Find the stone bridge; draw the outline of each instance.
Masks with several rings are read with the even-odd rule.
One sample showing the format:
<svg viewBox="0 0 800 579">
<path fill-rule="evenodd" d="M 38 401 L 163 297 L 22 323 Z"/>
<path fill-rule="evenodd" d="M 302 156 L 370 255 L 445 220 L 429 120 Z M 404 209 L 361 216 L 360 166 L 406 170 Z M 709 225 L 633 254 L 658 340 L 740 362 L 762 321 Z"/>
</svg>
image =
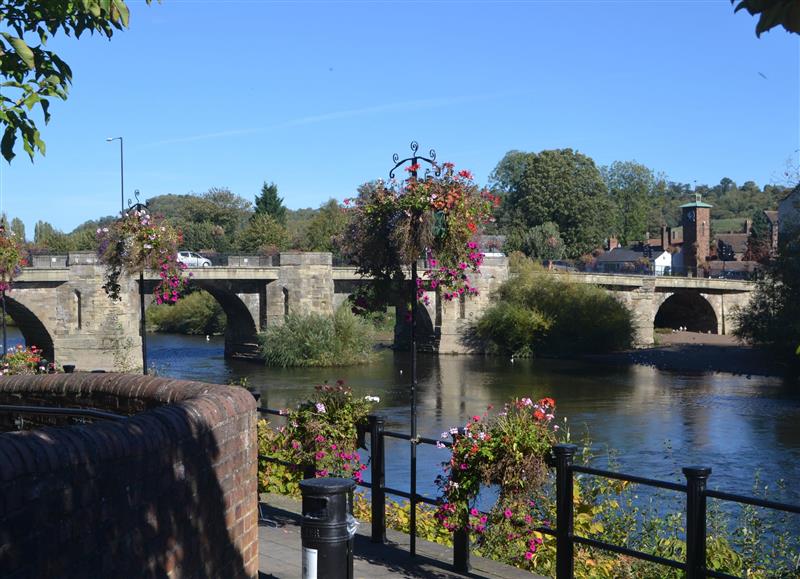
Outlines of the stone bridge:
<svg viewBox="0 0 800 579">
<path fill-rule="evenodd" d="M 73 253 L 59 256 L 35 256 L 32 267 L 24 269 L 7 298 L 7 310 L 18 325 L 28 345 L 43 347 L 46 357 L 84 369 L 111 369 L 138 368 L 141 364 L 138 280 L 123 280 L 122 300 L 113 303 L 102 289 L 104 269 L 92 253 Z M 192 269 L 194 285 L 209 292 L 220 304 L 227 316 L 225 356 L 251 358 L 258 356 L 258 333 L 293 312 L 331 313 L 343 303 L 361 280 L 352 267 L 334 267 L 329 253 L 281 253 L 279 265 L 261 266 L 258 259 L 232 258 L 229 266 Z M 638 346 L 652 345 L 654 325 L 670 327 L 686 326 L 690 330 L 725 334 L 732 330 L 731 308 L 746 303 L 753 284 L 741 281 L 600 274 L 565 274 L 575 281 L 596 284 L 610 290 L 635 313 Z M 493 291 L 509 276 L 505 256 L 487 256 L 479 279 L 475 281 L 481 295 L 461 301 L 444 301 L 434 291 L 428 292 L 429 305 L 419 307 L 419 328 L 424 348 L 441 353 L 465 353 L 475 350 L 469 340 L 470 328 L 490 304 Z M 408 328 L 402 308 L 398 308 L 395 339 L 401 341 Z M 153 276 L 145 279 L 145 293 L 151 292 L 158 279 Z"/>
</svg>

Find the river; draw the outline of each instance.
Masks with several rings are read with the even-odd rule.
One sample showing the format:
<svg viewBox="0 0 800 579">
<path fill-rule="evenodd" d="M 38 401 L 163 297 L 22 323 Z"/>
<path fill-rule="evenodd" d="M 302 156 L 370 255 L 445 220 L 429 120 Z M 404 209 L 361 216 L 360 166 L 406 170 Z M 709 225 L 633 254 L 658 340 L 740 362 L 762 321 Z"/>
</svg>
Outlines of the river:
<svg viewBox="0 0 800 579">
<path fill-rule="evenodd" d="M 580 362 L 545 360 L 514 360 L 475 356 L 419 356 L 418 416 L 420 434 L 436 437 L 453 425 L 463 425 L 469 416 L 483 413 L 489 404 L 499 407 L 512 397 L 555 398 L 559 422 L 566 416 L 573 440 L 581 438 L 588 430 L 600 455 L 606 446 L 616 452 L 620 471 L 667 480 L 683 480 L 680 467 L 690 465 L 711 466 L 710 487 L 750 495 L 756 474 L 773 489 L 776 479 L 786 480 L 789 488 L 771 496 L 798 504 L 800 498 L 800 398 L 800 392 L 776 378 L 715 373 L 675 373 L 641 366 L 609 367 Z M 307 397 L 315 384 L 343 379 L 359 396 L 376 395 L 382 399 L 376 409 L 387 417 L 387 429 L 409 431 L 409 354 L 384 350 L 367 366 L 318 369 L 272 369 L 253 363 L 224 360 L 222 339 L 158 334 L 148 336 L 149 358 L 161 375 L 219 383 L 247 378 L 248 386 L 261 390 L 263 406 L 283 409 Z M 421 444 L 419 452 L 419 490 L 430 496 L 437 495 L 433 483 L 447 452 Z M 400 489 L 408 487 L 408 442 L 392 441 L 388 443 L 387 484 Z M 599 458 L 597 464 L 604 467 L 605 459 Z"/>
</svg>

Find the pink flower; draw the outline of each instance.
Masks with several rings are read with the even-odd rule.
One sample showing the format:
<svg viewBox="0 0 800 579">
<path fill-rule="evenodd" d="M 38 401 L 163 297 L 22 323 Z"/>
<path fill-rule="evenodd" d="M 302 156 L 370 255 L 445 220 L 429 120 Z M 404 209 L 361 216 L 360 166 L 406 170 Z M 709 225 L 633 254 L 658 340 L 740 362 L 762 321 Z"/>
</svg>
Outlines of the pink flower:
<svg viewBox="0 0 800 579">
<path fill-rule="evenodd" d="M 506 519 L 510 519 L 513 515 L 513 512 L 509 509 L 508 508 L 504 510 L 504 515 Z"/>
<path fill-rule="evenodd" d="M 317 435 L 314 440 L 318 443 L 321 443 L 325 441 L 325 437 L 321 435 Z"/>
<path fill-rule="evenodd" d="M 326 455 L 327 454 L 323 451 L 318 451 L 315 455 L 315 459 L 318 460 L 322 460 Z"/>
<path fill-rule="evenodd" d="M 525 558 L 526 560 L 530 560 L 533 558 L 534 554 L 533 552 L 529 551 L 525 553 Z"/>
<path fill-rule="evenodd" d="M 470 511 L 470 515 L 474 516 L 478 516 L 479 515 L 479 511 L 475 508 L 472 508 Z"/>
</svg>

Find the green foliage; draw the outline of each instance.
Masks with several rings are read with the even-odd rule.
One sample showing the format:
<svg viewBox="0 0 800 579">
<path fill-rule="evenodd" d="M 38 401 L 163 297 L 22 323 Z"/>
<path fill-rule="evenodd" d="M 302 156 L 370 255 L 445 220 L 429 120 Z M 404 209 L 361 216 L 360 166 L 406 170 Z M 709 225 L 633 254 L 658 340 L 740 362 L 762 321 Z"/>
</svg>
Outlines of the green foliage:
<svg viewBox="0 0 800 579">
<path fill-rule="evenodd" d="M 490 341 L 494 351 L 519 357 L 528 357 L 537 352 L 540 346 L 545 339 L 552 325 L 552 321 L 537 310 L 529 308 L 522 304 L 516 303 L 500 302 L 490 308 L 480 319 L 477 326 L 477 332 L 483 338 Z"/>
<path fill-rule="evenodd" d="M 287 234 L 285 228 L 273 217 L 265 213 L 256 213 L 249 222 L 237 239 L 237 245 L 242 251 L 249 252 L 257 252 L 267 254 L 271 254 L 286 248 L 287 242 Z"/>
<path fill-rule="evenodd" d="M 444 528 L 439 522 L 436 516 L 436 507 L 423 503 L 416 503 L 416 528 L 417 536 L 429 541 L 445 545 L 452 546 L 452 533 Z M 387 527 L 403 533 L 410 533 L 410 503 L 406 501 L 396 501 L 388 499 L 385 506 L 385 523 Z M 353 508 L 355 518 L 360 521 L 367 522 L 372 521 L 371 503 L 363 493 L 355 493 Z"/>
<path fill-rule="evenodd" d="M 184 236 L 184 248 L 194 250 L 212 250 L 225 253 L 235 247 L 235 240 L 247 223 L 252 213 L 250 202 L 235 194 L 226 188 L 212 188 L 200 195 L 164 195 L 154 197 L 148 200 L 148 209 L 155 215 L 163 216 L 182 229 Z"/>
<path fill-rule="evenodd" d="M 270 216 L 282 226 L 286 226 L 286 208 L 283 204 L 283 198 L 278 196 L 278 186 L 274 183 L 267 184 L 265 180 L 262 186 L 260 195 L 256 196 L 255 201 L 255 214 L 265 214 Z"/>
<path fill-rule="evenodd" d="M 509 252 L 514 251 L 522 251 L 525 255 L 542 260 L 557 260 L 562 258 L 565 250 L 564 243 L 561 237 L 558 225 L 552 222 L 548 222 L 541 225 L 533 227 L 528 230 L 516 229 L 511 231 L 505 245 L 505 250 Z"/>
<path fill-rule="evenodd" d="M 16 217 L 11 220 L 10 229 L 14 234 L 20 243 L 24 243 L 26 239 L 25 234 L 25 226 L 21 219 Z"/>
<path fill-rule="evenodd" d="M 611 351 L 630 347 L 633 335 L 632 313 L 605 290 L 591 285 L 570 281 L 569 277 L 544 273 L 540 266 L 528 260 L 517 260 L 515 264 L 518 273 L 499 288 L 495 305 L 491 306 L 478 322 L 476 329 L 479 337 L 488 341 L 491 348 L 500 353 L 516 355 L 528 355 L 536 353 L 571 354 Z"/>
<path fill-rule="evenodd" d="M 302 249 L 306 251 L 319 251 L 330 252 L 336 255 L 340 255 L 341 237 L 349 224 L 349 215 L 338 203 L 335 199 L 331 199 L 322 205 L 311 219 L 305 231 L 305 239 Z"/>
<path fill-rule="evenodd" d="M 370 323 L 355 315 L 346 307 L 341 307 L 331 316 L 316 314 L 289 314 L 281 325 L 273 325 L 260 335 L 261 349 L 267 365 L 281 367 L 312 366 L 344 366 L 365 363 L 370 360 L 373 349 L 373 330 Z"/>
<path fill-rule="evenodd" d="M 128 26 L 130 11 L 123 0 L 83 0 L 79 2 L 40 0 L 0 0 L 0 21 L 3 25 L 0 34 L 0 74 L 3 90 L 0 94 L 0 125 L 5 126 L 0 146 L 1 155 L 9 162 L 15 157 L 14 148 L 19 135 L 22 139 L 23 148 L 32 160 L 36 152 L 45 154 L 45 145 L 33 119 L 29 115 L 36 105 L 40 108 L 46 125 L 50 118 L 49 107 L 52 96 L 66 101 L 72 78 L 72 70 L 55 52 L 45 49 L 48 40 L 59 32 L 79 38 L 84 32 L 95 33 L 111 38 L 115 32 Z"/>
<path fill-rule="evenodd" d="M 736 4 L 735 11 L 745 9 L 752 15 L 760 15 L 756 28 L 756 33 L 759 38 L 762 33 L 780 25 L 789 32 L 800 33 L 800 7 L 796 0 L 731 0 L 731 4 Z"/>
<path fill-rule="evenodd" d="M 218 302 L 207 292 L 201 290 L 190 293 L 176 303 L 154 304 L 147 309 L 146 316 L 148 326 L 158 332 L 187 334 L 194 335 L 210 335 L 224 333 L 227 320 L 224 312 Z"/>
<path fill-rule="evenodd" d="M 500 162 L 492 174 L 492 179 L 499 190 L 503 192 L 502 219 L 506 229 L 527 229 L 548 222 L 556 223 L 564 240 L 566 256 L 577 257 L 601 246 L 612 227 L 613 218 L 612 205 L 608 197 L 606 186 L 598 169 L 592 159 L 571 149 L 559 149 L 533 153 L 509 152 Z"/>
<path fill-rule="evenodd" d="M 273 430 L 267 421 L 260 420 L 258 426 L 259 462 L 259 491 L 293 495 L 299 494 L 299 484 L 305 470 L 312 470 L 317 477 L 335 476 L 353 478 L 360 483 L 363 470 L 367 468 L 362 462 L 358 449 L 358 427 L 365 426 L 367 417 L 378 397 L 355 398 L 350 388 L 339 381 L 334 385 L 320 385 L 315 387 L 313 396 L 290 411 L 285 411 L 285 425 Z"/>
<path fill-rule="evenodd" d="M 647 225 L 650 199 L 655 188 L 656 180 L 652 170 L 641 164 L 631 161 L 616 161 L 609 166 L 603 168 L 602 173 L 615 209 L 616 224 L 613 231 L 623 246 L 646 240 Z"/>
<path fill-rule="evenodd" d="M 787 229 L 781 235 L 778 256 L 756 282 L 756 288 L 746 307 L 735 310 L 734 315 L 736 322 L 735 336 L 748 342 L 772 348 L 780 358 L 792 362 L 795 371 L 800 370 L 795 352 L 800 344 L 800 258 L 800 228 Z"/>
</svg>

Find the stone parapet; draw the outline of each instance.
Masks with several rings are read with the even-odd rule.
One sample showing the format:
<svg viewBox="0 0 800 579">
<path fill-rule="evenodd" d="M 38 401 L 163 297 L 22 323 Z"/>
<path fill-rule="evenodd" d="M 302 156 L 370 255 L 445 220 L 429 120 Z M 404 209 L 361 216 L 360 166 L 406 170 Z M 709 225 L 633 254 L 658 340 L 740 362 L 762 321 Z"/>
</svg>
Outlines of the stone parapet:
<svg viewBox="0 0 800 579">
<path fill-rule="evenodd" d="M 209 577 L 254 578 L 258 577 L 257 506 L 257 456 L 255 400 L 242 388 L 133 375 L 80 373 L 71 375 L 11 376 L 0 379 L 0 403 L 92 408 L 126 415 L 120 420 L 68 426 L 69 419 L 57 417 L 33 418 L 35 429 L 0 433 L 0 567 L 3 577 L 129 577 Z M 8 430 L 9 420 L 1 415 L 0 430 Z"/>
</svg>

